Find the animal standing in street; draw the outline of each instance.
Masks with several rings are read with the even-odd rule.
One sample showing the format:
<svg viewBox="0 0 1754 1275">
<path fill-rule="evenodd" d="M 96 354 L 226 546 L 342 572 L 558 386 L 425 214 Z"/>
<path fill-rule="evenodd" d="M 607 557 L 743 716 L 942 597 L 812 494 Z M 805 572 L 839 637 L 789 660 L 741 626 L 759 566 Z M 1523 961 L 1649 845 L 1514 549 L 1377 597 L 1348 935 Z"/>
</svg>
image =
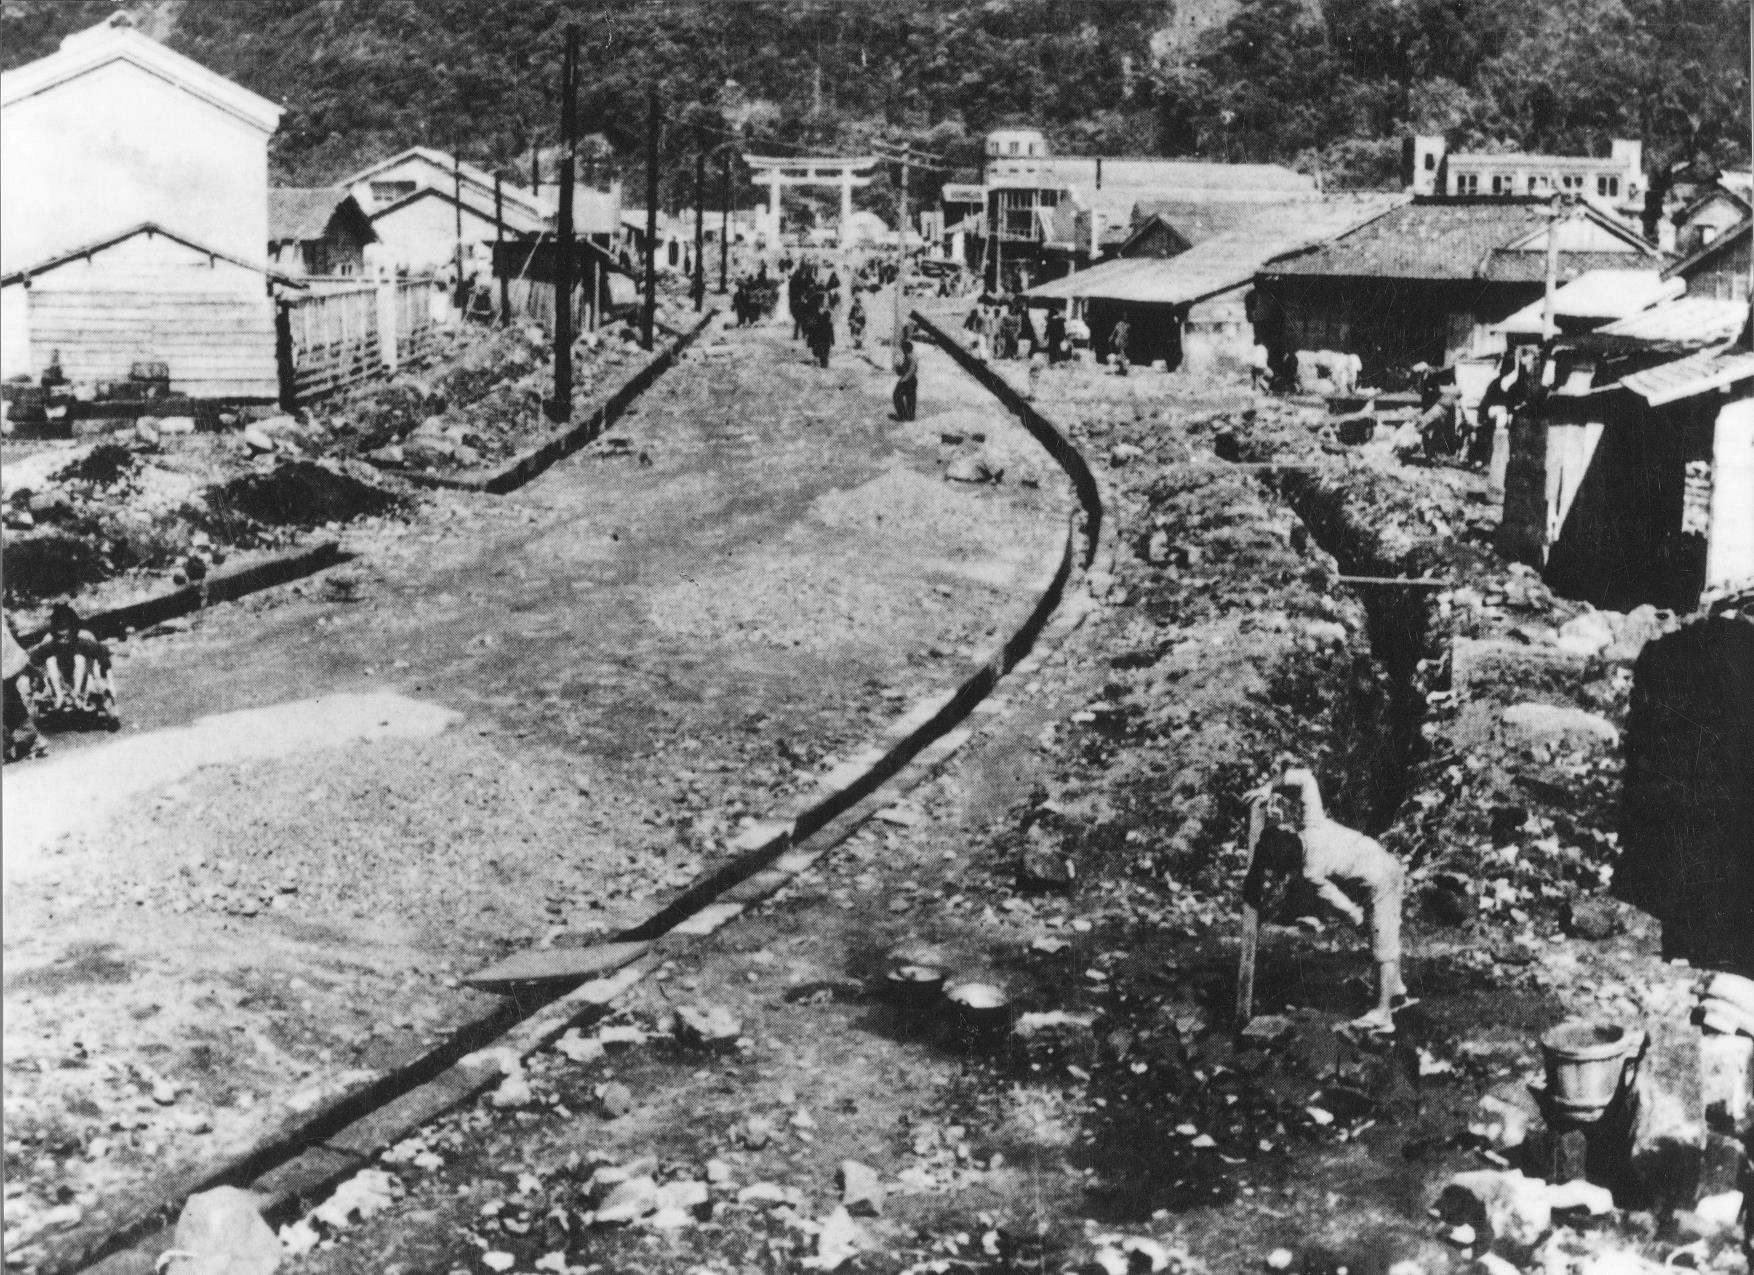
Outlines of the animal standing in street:
<svg viewBox="0 0 1754 1275">
<path fill-rule="evenodd" d="M 1259 812 L 1278 793 L 1290 793 L 1296 801 L 1295 836 L 1260 837 L 1246 892 L 1259 889 L 1257 873 L 1277 872 L 1302 876 L 1321 898 L 1357 925 L 1368 925 L 1378 973 L 1376 1007 L 1351 1025 L 1378 1033 L 1394 1031 L 1393 1012 L 1409 1003 L 1401 973 L 1401 919 L 1405 873 L 1399 861 L 1371 837 L 1335 822 L 1325 814 L 1315 773 L 1305 767 L 1291 767 L 1250 795 Z M 1245 956 L 1245 977 L 1252 982 L 1252 961 Z M 1254 822 L 1265 823 L 1258 813 Z"/>
</svg>

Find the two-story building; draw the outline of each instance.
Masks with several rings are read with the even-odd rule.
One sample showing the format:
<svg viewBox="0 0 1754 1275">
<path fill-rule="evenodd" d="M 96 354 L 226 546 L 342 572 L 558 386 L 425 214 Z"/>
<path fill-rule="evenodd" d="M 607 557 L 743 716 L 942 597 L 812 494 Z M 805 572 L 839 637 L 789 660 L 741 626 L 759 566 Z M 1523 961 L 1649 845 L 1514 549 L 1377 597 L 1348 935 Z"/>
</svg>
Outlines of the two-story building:
<svg viewBox="0 0 1754 1275">
<path fill-rule="evenodd" d="M 0 377 L 39 376 L 55 361 L 75 383 L 125 381 L 140 367 L 167 368 L 173 391 L 199 398 L 272 399 L 278 394 L 271 280 L 282 278 L 268 267 L 268 145 L 283 109 L 140 33 L 123 12 L 65 39 L 58 51 L 0 77 Z"/>
<path fill-rule="evenodd" d="M 1412 195 L 1531 197 L 1566 196 L 1583 199 L 1634 217 L 1642 215 L 1647 184 L 1643 169 L 1642 142 L 1615 138 L 1606 157 L 1564 156 L 1522 153 L 1451 153 L 1443 136 L 1411 137 L 1404 146 L 1404 177 Z"/>
</svg>

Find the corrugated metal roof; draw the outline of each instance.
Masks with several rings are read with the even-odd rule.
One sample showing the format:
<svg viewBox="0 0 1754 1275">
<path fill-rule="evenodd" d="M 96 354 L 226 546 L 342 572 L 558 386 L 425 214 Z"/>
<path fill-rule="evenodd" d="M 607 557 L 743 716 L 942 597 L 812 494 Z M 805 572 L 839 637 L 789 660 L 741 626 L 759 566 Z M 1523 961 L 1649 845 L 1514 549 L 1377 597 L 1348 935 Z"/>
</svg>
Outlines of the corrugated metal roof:
<svg viewBox="0 0 1754 1275">
<path fill-rule="evenodd" d="M 1233 228 L 1207 238 L 1185 252 L 1170 258 L 1130 258 L 1105 262 L 1090 269 L 1037 287 L 1029 295 L 1045 298 L 1090 298 L 1147 304 L 1188 304 L 1246 284 L 1270 257 L 1328 239 L 1394 209 L 1405 197 L 1392 195 L 1340 196 L 1283 205 L 1264 211 L 1256 208 L 1251 217 Z"/>
<path fill-rule="evenodd" d="M 1625 376 L 1620 383 L 1655 407 L 1723 388 L 1740 381 L 1754 379 L 1754 353 L 1744 348 L 1721 348 L 1702 351 L 1682 359 Z"/>
<path fill-rule="evenodd" d="M 1749 302 L 1690 296 L 1682 296 L 1601 328 L 1593 335 L 1610 343 L 1629 345 L 1640 344 L 1686 348 L 1721 345 L 1736 338 L 1749 320 Z"/>
<path fill-rule="evenodd" d="M 1590 271 L 1556 290 L 1554 296 L 1555 318 L 1600 324 L 1626 318 L 1662 301 L 1681 296 L 1685 285 L 1677 280 L 1665 281 L 1657 269 L 1640 270 L 1608 269 Z M 1495 326 L 1493 330 L 1515 335 L 1543 335 L 1544 298 L 1531 303 Z"/>
<path fill-rule="evenodd" d="M 1484 277 L 1500 282 L 1535 281 L 1545 277 L 1544 251 L 1497 251 L 1540 235 L 1550 226 L 1551 206 L 1548 200 L 1507 197 L 1421 197 L 1315 250 L 1271 262 L 1265 273 L 1292 276 L 1369 277 L 1435 280 L 1464 280 Z M 1630 266 L 1658 258 L 1656 253 L 1626 232 L 1626 252 L 1560 251 L 1560 276 L 1568 280 L 1592 269 Z M 1618 234 L 1623 229 L 1586 205 L 1574 213 Z"/>
</svg>

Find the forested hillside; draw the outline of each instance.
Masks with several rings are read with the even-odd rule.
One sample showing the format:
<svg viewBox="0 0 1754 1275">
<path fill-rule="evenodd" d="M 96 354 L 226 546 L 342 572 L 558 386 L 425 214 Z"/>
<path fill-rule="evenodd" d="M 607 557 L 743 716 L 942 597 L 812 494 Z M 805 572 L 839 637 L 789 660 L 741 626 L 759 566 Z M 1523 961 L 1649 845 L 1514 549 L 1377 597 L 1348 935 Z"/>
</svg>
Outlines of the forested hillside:
<svg viewBox="0 0 1754 1275">
<path fill-rule="evenodd" d="M 772 0 L 768 3 L 674 0 L 121 0 L 153 35 L 290 108 L 274 147 L 280 179 L 326 181 L 392 149 L 423 141 L 514 172 L 532 146 L 554 143 L 562 30 L 572 20 L 583 27 L 582 107 L 585 131 L 601 132 L 636 167 L 649 84 L 664 94 L 670 173 L 697 143 L 680 124 L 699 118 L 782 147 L 856 147 L 873 137 L 910 138 L 958 165 L 978 163 L 980 134 L 1000 122 L 1038 123 L 1062 149 L 1291 162 L 1337 185 L 1393 184 L 1400 137 L 1411 131 L 1443 132 L 1468 147 L 1604 151 L 1612 136 L 1642 137 L 1653 168 L 1695 158 L 1744 163 L 1748 147 L 1748 34 L 1746 0 L 1051 0 Z M 10 67 L 52 50 L 60 37 L 114 11 L 118 0 L 0 0 L 0 55 Z M 687 181 L 677 175 L 671 197 L 684 197 Z"/>
</svg>

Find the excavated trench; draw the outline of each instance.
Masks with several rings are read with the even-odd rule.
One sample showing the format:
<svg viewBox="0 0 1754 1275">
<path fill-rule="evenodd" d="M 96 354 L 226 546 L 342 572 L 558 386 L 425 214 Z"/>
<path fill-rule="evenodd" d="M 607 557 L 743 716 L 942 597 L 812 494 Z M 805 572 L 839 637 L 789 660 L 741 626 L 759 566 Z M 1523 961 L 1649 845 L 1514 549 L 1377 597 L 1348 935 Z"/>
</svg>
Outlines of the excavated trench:
<svg viewBox="0 0 1754 1275">
<path fill-rule="evenodd" d="M 1367 832 L 1380 836 L 1392 823 L 1411 790 L 1415 765 L 1421 760 L 1428 692 L 1440 688 L 1434 680 L 1447 665 L 1448 641 L 1435 623 L 1434 589 L 1390 584 L 1348 585 L 1366 616 L 1369 647 L 1387 699 L 1374 712 L 1353 720 L 1366 729 L 1364 736 L 1335 741 L 1362 779 L 1354 796 L 1355 814 Z M 1400 555 L 1390 551 L 1373 528 L 1366 525 L 1346 483 L 1292 470 L 1265 481 L 1297 516 L 1316 544 L 1332 557 L 1343 575 L 1382 578 L 1423 578 L 1444 570 L 1443 553 L 1434 545 L 1420 543 Z"/>
</svg>

